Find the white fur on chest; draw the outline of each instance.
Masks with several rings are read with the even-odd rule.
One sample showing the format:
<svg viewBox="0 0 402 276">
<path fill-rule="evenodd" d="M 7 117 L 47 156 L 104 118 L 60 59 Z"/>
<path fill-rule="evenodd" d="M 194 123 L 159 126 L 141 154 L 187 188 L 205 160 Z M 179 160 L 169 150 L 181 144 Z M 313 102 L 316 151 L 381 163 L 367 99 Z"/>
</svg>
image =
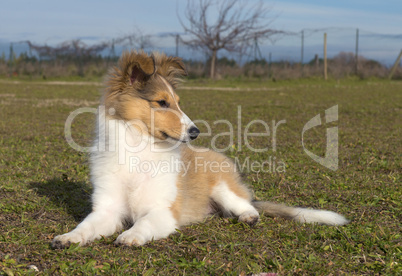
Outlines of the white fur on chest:
<svg viewBox="0 0 402 276">
<path fill-rule="evenodd" d="M 164 208 L 170 207 L 177 195 L 177 188 L 176 184 L 178 176 L 177 164 L 180 159 L 180 149 L 176 147 L 166 150 L 169 145 L 161 143 L 152 143 L 150 136 L 141 136 L 139 132 L 133 128 L 128 128 L 123 121 L 107 121 L 108 127 L 101 124 L 99 127 L 94 146 L 98 146 L 98 150 L 92 153 L 91 160 L 91 171 L 92 183 L 94 183 L 94 191 L 98 196 L 94 196 L 94 200 L 100 200 L 112 197 L 113 201 L 121 202 L 124 207 L 126 215 L 131 217 L 134 221 L 148 212 L 153 209 Z M 108 191 L 108 195 L 101 196 L 102 191 Z M 105 145 L 99 146 L 99 141 L 105 141 Z M 105 135 L 102 132 L 106 133 L 104 140 L 101 135 Z M 107 181 L 98 181 L 103 178 Z"/>
</svg>

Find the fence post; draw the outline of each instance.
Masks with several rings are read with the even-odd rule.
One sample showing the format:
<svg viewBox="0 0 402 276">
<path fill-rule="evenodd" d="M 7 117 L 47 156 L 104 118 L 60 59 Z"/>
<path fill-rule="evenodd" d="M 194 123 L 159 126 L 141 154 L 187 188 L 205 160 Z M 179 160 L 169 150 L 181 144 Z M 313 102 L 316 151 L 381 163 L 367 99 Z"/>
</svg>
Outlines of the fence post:
<svg viewBox="0 0 402 276">
<path fill-rule="evenodd" d="M 324 33 L 324 79 L 327 80 L 327 33 Z"/>
<path fill-rule="evenodd" d="M 179 42 L 180 38 L 179 34 L 176 34 L 176 54 L 175 52 L 176 56 L 177 58 L 179 55 Z"/>
<path fill-rule="evenodd" d="M 11 76 L 13 76 L 14 71 L 15 55 L 13 48 L 13 43 L 10 43 L 9 54 L 8 64 L 9 74 Z"/>
<path fill-rule="evenodd" d="M 391 80 L 393 76 L 394 72 L 395 74 L 396 68 L 397 68 L 399 63 L 402 56 L 402 49 L 398 56 L 392 68 L 388 78 L 390 79 L 388 80 Z"/>
<path fill-rule="evenodd" d="M 356 32 L 356 42 L 355 57 L 355 73 L 357 76 L 358 72 L 358 52 L 359 34 L 359 30 L 357 27 Z"/>
<path fill-rule="evenodd" d="M 272 54 L 273 53 L 269 52 L 269 56 L 268 65 L 269 78 L 273 77 L 272 76 L 271 68 L 272 58 Z"/>
<path fill-rule="evenodd" d="M 300 61 L 301 69 L 301 77 L 303 77 L 303 67 L 304 51 L 304 30 L 302 30 L 301 33 L 301 63 Z"/>
</svg>

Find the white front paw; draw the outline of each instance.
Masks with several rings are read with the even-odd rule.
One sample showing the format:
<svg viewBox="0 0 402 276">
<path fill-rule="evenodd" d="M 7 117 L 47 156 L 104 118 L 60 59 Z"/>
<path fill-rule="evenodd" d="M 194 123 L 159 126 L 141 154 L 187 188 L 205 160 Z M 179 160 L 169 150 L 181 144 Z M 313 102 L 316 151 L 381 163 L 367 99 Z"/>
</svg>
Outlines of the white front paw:
<svg viewBox="0 0 402 276">
<path fill-rule="evenodd" d="M 139 246 L 143 245 L 147 242 L 145 238 L 141 235 L 138 233 L 134 231 L 127 230 L 118 236 L 118 237 L 114 243 L 117 245 L 135 246 Z"/>
<path fill-rule="evenodd" d="M 78 243 L 82 246 L 83 245 L 87 242 L 81 234 L 76 232 L 70 232 L 65 234 L 56 236 L 53 240 L 51 244 L 52 248 L 56 249 L 67 248 L 72 244 L 74 243 Z"/>
<path fill-rule="evenodd" d="M 254 226 L 257 222 L 258 224 L 259 219 L 259 215 L 257 211 L 253 210 L 254 211 L 247 211 L 243 213 L 239 216 L 239 221 L 243 222 L 251 226 Z"/>
</svg>

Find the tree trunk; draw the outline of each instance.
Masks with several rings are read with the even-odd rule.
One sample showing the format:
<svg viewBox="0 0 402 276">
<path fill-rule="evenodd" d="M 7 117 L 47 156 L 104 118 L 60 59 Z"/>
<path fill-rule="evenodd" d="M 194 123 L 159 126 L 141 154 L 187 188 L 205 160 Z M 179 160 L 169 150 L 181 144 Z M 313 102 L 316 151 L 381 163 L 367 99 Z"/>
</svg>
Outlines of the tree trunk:
<svg viewBox="0 0 402 276">
<path fill-rule="evenodd" d="M 216 64 L 217 50 L 213 50 L 212 53 L 211 59 L 210 76 L 211 79 L 215 79 L 215 74 Z"/>
</svg>

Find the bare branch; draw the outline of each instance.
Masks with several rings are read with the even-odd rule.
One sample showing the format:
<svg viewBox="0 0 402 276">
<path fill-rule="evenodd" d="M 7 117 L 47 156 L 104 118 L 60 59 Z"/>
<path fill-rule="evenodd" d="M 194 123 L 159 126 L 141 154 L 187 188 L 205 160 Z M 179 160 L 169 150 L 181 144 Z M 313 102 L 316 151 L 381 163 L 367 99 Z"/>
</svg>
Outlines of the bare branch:
<svg viewBox="0 0 402 276">
<path fill-rule="evenodd" d="M 80 40 L 78 39 L 64 42 L 54 47 L 46 45 L 40 45 L 34 44 L 29 41 L 22 41 L 28 44 L 29 48 L 36 51 L 40 57 L 50 58 L 61 57 L 61 56 L 68 57 L 96 56 L 97 55 L 109 46 L 109 44 L 104 42 L 90 46 L 87 45 Z"/>
<path fill-rule="evenodd" d="M 218 51 L 224 49 L 231 52 L 242 53 L 252 46 L 255 40 L 268 39 L 274 35 L 285 33 L 268 27 L 272 22 L 273 18 L 268 16 L 270 11 L 261 1 L 254 5 L 250 6 L 247 1 L 235 0 L 223 0 L 219 1 L 205 0 L 189 0 L 184 15 L 186 23 L 184 23 L 179 15 L 179 20 L 185 32 L 191 35 L 192 37 L 182 42 L 194 49 L 202 50 L 208 52 L 214 62 Z M 215 66 L 212 61 L 211 70 L 213 72 Z M 210 77 L 214 77 L 212 72 Z"/>
</svg>

